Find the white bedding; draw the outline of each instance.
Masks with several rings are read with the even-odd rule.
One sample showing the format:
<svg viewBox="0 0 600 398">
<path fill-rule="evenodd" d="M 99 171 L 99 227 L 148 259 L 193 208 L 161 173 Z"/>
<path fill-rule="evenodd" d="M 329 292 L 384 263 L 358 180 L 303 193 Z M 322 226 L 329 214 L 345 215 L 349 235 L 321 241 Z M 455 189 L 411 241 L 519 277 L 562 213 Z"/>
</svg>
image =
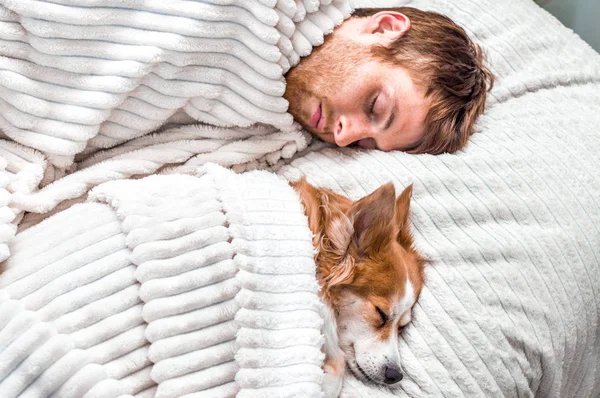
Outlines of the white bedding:
<svg viewBox="0 0 600 398">
<path fill-rule="evenodd" d="M 21 233 L 11 242 L 13 251 L 0 278 L 0 396 L 6 398 L 19 396 L 96 397 L 136 396 L 141 397 L 175 397 L 192 395 L 199 397 L 318 397 L 321 390 L 321 306 L 315 274 L 312 239 L 301 204 L 286 181 L 262 170 L 240 175 L 214 165 L 203 170 L 201 178 L 186 175 L 154 176 L 136 181 L 124 180 L 107 183 L 91 191 L 88 203 L 78 204 Z"/>
<path fill-rule="evenodd" d="M 145 135 L 171 122 L 176 123 L 199 121 L 219 126 L 247 127 L 259 121 L 287 131 L 296 131 L 284 97 L 285 83 L 282 75 L 304 55 L 323 42 L 323 36 L 350 14 L 347 0 L 241 0 L 237 1 L 87 0 L 0 0 L 0 127 L 5 135 L 22 144 L 42 152 L 52 164 L 63 168 L 73 164 L 75 155 L 106 149 Z"/>
<path fill-rule="evenodd" d="M 456 154 L 435 156 L 324 147 L 314 143 L 288 163 L 271 169 L 291 180 L 306 174 L 309 181 L 358 199 L 389 180 L 399 189 L 414 182 L 412 217 L 416 246 L 428 259 L 427 282 L 416 307 L 412 324 L 403 332 L 400 347 L 405 378 L 395 390 L 365 385 L 348 375 L 343 392 L 344 397 L 441 396 L 480 396 L 599 397 L 600 389 L 600 111 L 600 55 L 530 0 L 493 1 L 459 0 L 413 1 L 412 6 L 436 10 L 450 16 L 484 47 L 497 80 L 486 111 L 477 124 L 477 131 L 467 146 Z M 108 324 L 107 330 L 137 342 L 90 361 L 88 378 L 79 379 L 79 384 L 91 388 L 96 383 L 118 393 L 153 396 L 165 379 L 152 374 L 154 363 L 146 350 L 151 341 L 148 322 Z M 39 230 L 47 230 L 45 237 L 34 237 L 49 247 L 60 244 L 63 234 L 70 234 L 69 243 L 77 242 L 77 231 L 53 229 L 85 206 L 90 210 L 77 216 L 91 223 L 100 211 L 114 220 L 108 229 L 122 238 L 115 245 L 126 251 L 123 268 L 128 271 L 127 287 L 142 284 L 127 252 L 132 243 L 123 239 L 121 221 L 92 195 L 87 203 L 72 207 L 20 234 L 9 244 L 13 264 L 22 263 L 31 244 L 19 244 Z M 49 186 L 39 191 L 30 186 L 42 180 L 43 171 L 31 174 L 23 173 L 4 182 L 5 186 L 22 189 L 19 203 L 56 204 L 82 195 L 78 192 L 61 197 Z M 9 277 L 25 270 L 3 274 L 0 279 L 4 300 L 17 297 L 20 308 L 51 311 L 60 301 L 45 303 L 11 285 L 16 282 Z M 122 294 L 127 296 L 132 319 L 139 319 L 145 299 L 125 286 Z M 78 330 L 71 328 L 62 342 L 74 353 L 89 348 L 79 340 L 69 340 Z M 137 190 L 134 194 L 151 202 L 172 193 Z M 38 264 L 52 274 L 52 264 L 38 253 Z M 289 390 L 291 395 L 311 392 L 307 386 Z M 9 220 L 1 235 L 11 236 Z M 9 219 L 15 207 L 0 214 Z M 313 387 L 320 375 L 310 374 Z M 45 177 L 49 182 L 61 176 L 57 174 Z M 186 229 L 175 229 L 175 233 L 187 235 Z M 92 185 L 77 186 L 84 193 Z M 1 198 L 9 206 L 10 195 Z M 105 320 L 117 313 L 105 312 Z M 137 188 L 136 181 L 123 184 Z M 223 388 L 238 387 L 225 383 Z M 181 176 L 163 176 L 168 180 Z"/>
<path fill-rule="evenodd" d="M 600 55 L 531 1 L 418 1 L 411 4 L 448 14 L 484 46 L 497 80 L 488 105 L 469 144 L 456 154 L 436 156 L 343 149 L 321 149 L 296 160 L 282 172 L 290 178 L 306 174 L 310 182 L 328 187 L 356 199 L 391 180 L 400 188 L 414 182 L 412 212 L 416 246 L 430 259 L 426 274 L 428 280 L 415 309 L 412 325 L 403 332 L 400 351 L 405 375 L 398 391 L 369 387 L 351 378 L 344 386 L 345 397 L 440 396 L 478 396 L 599 397 L 600 391 Z"/>
</svg>

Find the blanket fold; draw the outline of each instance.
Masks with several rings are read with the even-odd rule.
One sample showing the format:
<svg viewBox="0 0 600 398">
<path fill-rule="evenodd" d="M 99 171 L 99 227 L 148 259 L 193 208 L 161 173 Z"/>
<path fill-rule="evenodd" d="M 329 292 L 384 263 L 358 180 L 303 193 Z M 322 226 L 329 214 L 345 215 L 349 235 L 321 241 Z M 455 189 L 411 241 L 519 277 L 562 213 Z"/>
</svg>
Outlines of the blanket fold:
<svg viewBox="0 0 600 398">
<path fill-rule="evenodd" d="M 323 39 L 321 35 L 347 16 L 348 4 L 339 0 L 160 1 L 156 0 L 0 0 L 0 285 L 0 396 L 113 397 L 321 397 L 322 326 L 310 234 L 297 196 L 281 177 L 294 180 L 306 175 L 309 181 L 356 200 L 391 180 L 398 191 L 412 183 L 411 220 L 416 248 L 428 258 L 427 280 L 408 327 L 401 333 L 399 348 L 404 379 L 394 389 L 365 384 L 347 373 L 341 397 L 577 396 L 594 398 L 600 395 L 600 251 L 599 107 L 600 55 L 531 1 L 416 0 L 410 5 L 447 14 L 484 48 L 497 81 L 468 145 L 458 153 L 436 156 L 331 147 L 311 138 L 284 113 L 282 73 Z M 383 1 L 364 1 L 363 6 L 383 6 Z"/>
<path fill-rule="evenodd" d="M 302 396 L 320 396 L 322 372 L 321 334 L 322 318 L 313 258 L 312 237 L 297 195 L 285 180 L 264 171 L 239 174 L 210 164 L 200 172 L 200 177 L 176 175 L 110 182 L 93 189 L 86 203 L 75 206 L 26 231 L 11 244 L 16 248 L 27 245 L 40 234 L 52 233 L 54 237 L 30 251 L 11 256 L 0 279 L 4 310 L 0 323 L 0 357 L 6 379 L 0 381 L 0 395 L 34 394 L 40 384 L 50 393 L 66 387 L 67 380 L 82 368 L 99 369 L 100 374 L 86 385 L 86 396 L 136 395 L 150 390 L 155 397 L 175 397 L 193 393 L 202 396 L 299 396 L 296 387 L 303 384 Z M 75 228 L 64 228 L 74 222 Z M 35 364 L 37 371 L 28 370 Z"/>
<path fill-rule="evenodd" d="M 226 2 L 110 0 L 74 2 L 54 0 L 0 0 L 0 144 L 0 169 L 8 171 L 8 181 L 0 180 L 0 192 L 10 191 L 10 203 L 0 194 L 0 260 L 8 257 L 6 242 L 13 236 L 25 212 L 33 213 L 19 226 L 23 229 L 56 212 L 83 201 L 85 193 L 102 182 L 158 173 L 193 173 L 198 166 L 213 162 L 241 171 L 281 166 L 285 160 L 306 149 L 311 140 L 287 112 L 284 73 L 324 40 L 324 36 L 351 14 L 347 0 L 277 0 L 269 1 L 249 0 Z"/>
<path fill-rule="evenodd" d="M 0 127 L 7 136 L 20 143 L 43 152 L 53 164 L 63 168 L 73 164 L 75 154 L 85 151 L 109 148 L 156 130 L 180 109 L 197 121 L 223 126 L 249 126 L 257 122 L 269 124 L 287 132 L 294 127 L 283 95 L 285 88 L 283 74 L 316 46 L 323 43 L 323 37 L 350 15 L 351 10 L 346 0 L 301 1 L 283 0 L 265 2 L 253 0 L 231 2 L 161 1 L 98 1 L 72 2 L 37 0 L 1 0 L 0 8 L 3 17 L 0 23 Z"/>
</svg>

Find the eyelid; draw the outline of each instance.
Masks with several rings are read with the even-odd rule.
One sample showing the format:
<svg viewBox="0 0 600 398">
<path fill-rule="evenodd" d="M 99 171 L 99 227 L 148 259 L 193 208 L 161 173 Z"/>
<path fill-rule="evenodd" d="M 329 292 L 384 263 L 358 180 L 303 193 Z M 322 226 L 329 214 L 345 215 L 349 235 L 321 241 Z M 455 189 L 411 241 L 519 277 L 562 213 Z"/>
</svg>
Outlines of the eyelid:
<svg viewBox="0 0 600 398">
<path fill-rule="evenodd" d="M 382 326 L 387 322 L 388 318 L 386 314 L 378 307 L 375 307 L 377 311 L 381 318 L 382 322 Z"/>
<path fill-rule="evenodd" d="M 377 94 L 372 100 L 369 106 L 369 115 L 373 115 L 374 111 L 375 105 L 379 97 L 379 94 Z"/>
</svg>

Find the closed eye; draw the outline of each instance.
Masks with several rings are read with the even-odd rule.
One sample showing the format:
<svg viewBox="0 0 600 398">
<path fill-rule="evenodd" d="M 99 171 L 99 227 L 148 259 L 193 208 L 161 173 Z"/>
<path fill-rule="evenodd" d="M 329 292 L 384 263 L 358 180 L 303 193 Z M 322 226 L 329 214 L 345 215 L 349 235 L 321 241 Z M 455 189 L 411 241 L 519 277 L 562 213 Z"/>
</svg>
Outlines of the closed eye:
<svg viewBox="0 0 600 398">
<path fill-rule="evenodd" d="M 376 309 L 381 319 L 381 326 L 385 325 L 388 319 L 387 315 L 378 307 L 376 307 Z"/>
<path fill-rule="evenodd" d="M 375 105 L 379 96 L 377 96 L 373 98 L 369 107 L 369 115 L 373 115 L 374 111 Z"/>
</svg>

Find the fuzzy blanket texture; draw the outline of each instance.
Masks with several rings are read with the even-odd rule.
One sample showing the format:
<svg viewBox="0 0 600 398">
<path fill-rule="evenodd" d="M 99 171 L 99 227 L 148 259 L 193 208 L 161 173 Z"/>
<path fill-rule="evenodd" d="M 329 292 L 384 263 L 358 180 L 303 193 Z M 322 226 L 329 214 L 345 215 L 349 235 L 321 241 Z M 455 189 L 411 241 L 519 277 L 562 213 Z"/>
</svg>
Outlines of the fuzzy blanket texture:
<svg viewBox="0 0 600 398">
<path fill-rule="evenodd" d="M 0 396 L 211 396 L 320 396 L 321 324 L 308 227 L 297 198 L 284 180 L 306 176 L 310 182 L 357 199 L 391 180 L 398 190 L 414 183 L 411 219 L 417 248 L 428 259 L 427 280 L 410 324 L 401 335 L 400 348 L 404 380 L 393 389 L 363 384 L 348 374 L 342 397 L 438 397 L 487 396 L 598 397 L 600 393 L 600 110 L 600 55 L 530 0 L 416 0 L 411 5 L 444 13 L 461 25 L 485 49 L 497 82 L 471 142 L 457 154 L 436 156 L 337 148 L 311 142 L 303 132 L 262 124 L 251 127 L 168 126 L 161 130 L 104 150 L 91 146 L 65 153 L 52 153 L 11 140 L 2 141 L 0 193 L 0 238 L 4 272 L 0 277 Z M 18 12 L 6 6 L 23 7 L 35 1 L 0 1 L 7 10 L 0 18 L 11 26 Z M 28 33 L 19 45 L 37 48 L 44 40 Z M 237 174 L 206 162 L 216 162 L 239 171 L 261 168 L 269 170 Z M 108 0 L 84 2 L 86 11 Z M 29 62 L 41 68 L 47 53 Z M 216 153 L 227 144 L 232 148 L 225 157 Z M 57 0 L 45 3 L 65 8 L 68 2 Z M 167 123 L 189 123 L 179 116 Z M 354 5 L 383 5 L 375 0 Z M 191 110 L 186 117 L 202 120 Z"/>
<path fill-rule="evenodd" d="M 190 173 L 200 165 L 213 162 L 241 171 L 280 165 L 310 143 L 310 135 L 300 129 L 287 111 L 284 73 L 324 40 L 324 36 L 351 14 L 347 0 L 242 0 L 238 1 L 86 0 L 77 2 L 56 0 L 0 0 L 0 139 L 0 166 L 7 174 L 3 184 L 11 194 L 10 207 L 15 216 L 0 214 L 4 229 L 0 235 L 0 260 L 9 255 L 6 243 L 20 222 L 24 212 L 47 215 L 85 197 L 89 189 L 103 182 L 155 173 Z"/>
<path fill-rule="evenodd" d="M 93 190 L 86 204 L 79 204 L 18 235 L 11 244 L 15 251 L 6 263 L 7 270 L 0 276 L 0 355 L 0 396 L 113 397 L 121 396 L 156 397 L 194 396 L 199 397 L 312 397 L 321 395 L 321 319 L 311 236 L 301 204 L 287 181 L 263 170 L 240 175 L 219 166 L 205 167 L 200 178 L 184 175 L 154 176 L 138 181 L 124 180 L 107 183 Z"/>
<path fill-rule="evenodd" d="M 323 37 L 348 16 L 350 9 L 346 0 L 247 0 L 239 1 L 85 0 L 76 2 L 61 0 L 1 0 L 0 6 L 0 127 L 5 135 L 20 143 L 42 152 L 52 164 L 62 167 L 72 164 L 76 154 L 112 147 L 156 130 L 172 117 L 177 121 L 182 112 L 190 118 L 219 126 L 249 126 L 255 123 L 265 123 L 298 135 L 284 98 L 285 82 L 281 75 L 323 41 Z M 290 134 L 286 140 L 295 141 Z"/>
</svg>

